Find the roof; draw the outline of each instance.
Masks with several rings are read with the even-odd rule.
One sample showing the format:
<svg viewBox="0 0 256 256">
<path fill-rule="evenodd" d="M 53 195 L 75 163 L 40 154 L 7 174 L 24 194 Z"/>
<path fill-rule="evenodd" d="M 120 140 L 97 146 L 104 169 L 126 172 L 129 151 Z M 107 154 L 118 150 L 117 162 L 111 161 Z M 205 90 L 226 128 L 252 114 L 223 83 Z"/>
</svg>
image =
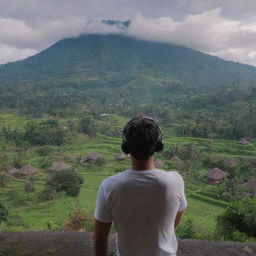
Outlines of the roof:
<svg viewBox="0 0 256 256">
<path fill-rule="evenodd" d="M 38 169 L 28 164 L 24 166 L 20 169 L 19 168 L 19 172 L 17 173 L 21 174 L 28 175 L 34 174 L 38 172 Z"/>
<path fill-rule="evenodd" d="M 173 156 L 170 160 L 173 162 L 179 163 L 183 163 L 183 161 L 177 156 Z"/>
<path fill-rule="evenodd" d="M 242 139 L 238 142 L 241 144 L 246 145 L 250 143 L 246 138 L 240 138 Z"/>
<path fill-rule="evenodd" d="M 71 165 L 65 162 L 54 162 L 51 168 L 49 169 L 52 171 L 60 171 L 71 168 Z"/>
<path fill-rule="evenodd" d="M 164 164 L 162 161 L 156 161 L 154 162 L 155 168 L 159 169 L 163 168 Z"/>
<path fill-rule="evenodd" d="M 18 169 L 13 167 L 9 167 L 8 172 L 8 174 L 14 175 L 13 174 L 19 173 L 19 170 Z"/>
<path fill-rule="evenodd" d="M 247 182 L 243 184 L 243 186 L 250 190 L 254 192 L 256 192 L 256 179 L 252 179 Z"/>
<path fill-rule="evenodd" d="M 127 154 L 122 153 L 120 154 L 115 158 L 120 161 L 122 160 L 126 160 L 124 159 L 129 158 L 129 155 Z"/>
<path fill-rule="evenodd" d="M 95 163 L 96 161 L 100 156 L 98 153 L 94 152 L 91 153 L 87 155 L 82 157 L 80 161 L 80 163 L 86 163 L 84 162 L 91 163 Z"/>
<path fill-rule="evenodd" d="M 240 159 L 234 158 L 230 157 L 232 158 L 226 158 L 224 161 L 225 166 L 232 168 L 234 168 L 238 166 L 240 161 L 238 160 Z"/>
<path fill-rule="evenodd" d="M 205 177 L 215 180 L 217 180 L 224 179 L 227 175 L 227 173 L 216 167 L 214 168 L 206 173 L 205 172 Z"/>
</svg>

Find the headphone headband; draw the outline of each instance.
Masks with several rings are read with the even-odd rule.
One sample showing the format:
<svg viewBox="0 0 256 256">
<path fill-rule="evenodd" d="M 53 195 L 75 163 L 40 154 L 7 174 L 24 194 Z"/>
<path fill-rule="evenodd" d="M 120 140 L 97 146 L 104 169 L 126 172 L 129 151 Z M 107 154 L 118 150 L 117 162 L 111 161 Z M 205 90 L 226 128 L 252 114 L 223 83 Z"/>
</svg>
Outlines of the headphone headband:
<svg viewBox="0 0 256 256">
<path fill-rule="evenodd" d="M 140 117 L 135 117 L 130 120 L 125 126 L 123 130 L 123 141 L 126 141 L 125 133 L 125 129 L 128 128 L 126 127 L 136 120 L 142 119 L 149 120 L 155 124 L 159 131 L 159 138 L 157 138 L 161 140 L 161 141 L 163 140 L 162 131 L 160 127 L 157 123 L 152 117 L 146 116 L 138 116 Z"/>
<path fill-rule="evenodd" d="M 155 122 L 153 118 L 145 116 L 139 116 L 141 117 L 136 117 L 130 120 L 126 125 L 123 130 L 122 139 L 123 141 L 121 147 L 123 151 L 125 154 L 129 154 L 130 152 L 130 146 L 128 142 L 127 143 L 126 134 L 126 130 L 128 126 L 136 120 L 142 119 L 151 121 L 157 128 L 159 130 L 159 134 L 157 139 L 153 146 L 152 151 L 153 149 L 152 154 L 155 152 L 162 152 L 164 145 L 162 135 L 162 131 L 158 124 Z"/>
</svg>

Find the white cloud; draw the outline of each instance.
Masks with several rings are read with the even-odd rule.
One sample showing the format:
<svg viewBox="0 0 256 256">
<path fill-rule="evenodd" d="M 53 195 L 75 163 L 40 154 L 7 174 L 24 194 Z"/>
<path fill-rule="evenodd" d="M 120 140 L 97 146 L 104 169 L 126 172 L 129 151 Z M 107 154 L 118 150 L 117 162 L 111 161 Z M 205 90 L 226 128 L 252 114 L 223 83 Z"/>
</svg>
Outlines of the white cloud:
<svg viewBox="0 0 256 256">
<path fill-rule="evenodd" d="M 147 40 L 154 41 L 171 43 L 185 46 L 230 60 L 237 61 L 253 65 L 256 65 L 256 56 L 251 52 L 255 52 L 256 32 L 256 23 L 254 22 L 250 23 L 226 19 L 221 16 L 221 9 L 217 8 L 209 11 L 203 12 L 202 14 L 190 15 L 181 21 L 174 21 L 171 17 L 151 18 L 146 18 L 140 13 L 136 14 L 132 21 L 128 34 L 135 37 Z"/>
<path fill-rule="evenodd" d="M 240 0 L 234 0 L 233 5 L 227 0 L 218 0 L 214 1 L 206 0 L 194 0 L 189 3 L 184 0 L 160 0 L 156 2 L 152 0 L 121 0 L 110 0 L 106 3 L 99 0 L 77 0 L 75 5 L 73 0 L 64 0 L 60 2 L 56 0 L 47 0 L 43 1 L 35 0 L 0 0 L 0 64 L 29 56 L 46 48 L 63 38 L 77 36 L 82 33 L 123 33 L 144 40 L 172 43 L 185 46 L 230 60 L 238 61 L 256 66 L 256 55 L 254 46 L 256 41 L 256 29 L 255 12 L 256 2 L 248 0 L 247 4 Z M 109 19 L 107 18 L 132 19 L 129 29 L 125 31 L 119 28 L 102 24 L 101 19 Z"/>
<path fill-rule="evenodd" d="M 29 49 L 20 49 L 12 47 L 11 47 L 7 45 L 0 44 L 0 64 L 2 64 L 6 63 L 23 59 L 33 55 L 37 53 L 35 50 Z"/>
</svg>

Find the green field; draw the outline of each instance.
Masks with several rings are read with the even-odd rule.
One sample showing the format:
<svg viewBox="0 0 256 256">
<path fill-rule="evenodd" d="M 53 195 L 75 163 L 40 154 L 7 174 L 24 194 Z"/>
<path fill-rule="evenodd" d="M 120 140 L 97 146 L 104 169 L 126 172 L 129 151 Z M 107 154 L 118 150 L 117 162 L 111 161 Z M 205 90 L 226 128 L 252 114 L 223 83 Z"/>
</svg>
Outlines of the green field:
<svg viewBox="0 0 256 256">
<path fill-rule="evenodd" d="M 24 194 L 24 184 L 25 180 L 13 179 L 4 190 L 0 191 L 0 200 L 6 207 L 13 217 L 17 219 L 17 225 L 10 228 L 11 231 L 24 230 L 47 230 L 49 221 L 63 227 L 64 222 L 68 220 L 73 206 L 79 204 L 87 213 L 89 218 L 87 228 L 88 232 L 92 230 L 92 222 L 93 214 L 97 192 L 100 182 L 110 175 L 114 175 L 116 170 L 129 168 L 129 160 L 119 161 L 115 160 L 116 156 L 121 153 L 120 147 L 121 137 L 115 137 L 103 135 L 97 135 L 96 138 L 89 138 L 88 136 L 80 134 L 75 134 L 72 138 L 71 143 L 61 147 L 51 146 L 53 152 L 50 159 L 64 160 L 72 164 L 79 172 L 83 176 L 85 181 L 77 198 L 68 197 L 64 193 L 60 193 L 56 200 L 39 203 L 34 202 L 20 206 L 18 200 L 10 200 L 10 191 L 16 191 L 16 193 Z M 215 217 L 224 210 L 226 202 L 216 203 L 215 199 L 209 197 L 209 200 L 204 200 L 199 192 L 203 187 L 208 186 L 200 176 L 196 182 L 185 179 L 186 188 L 186 192 L 188 199 L 188 208 L 185 215 L 193 217 L 195 224 L 206 232 L 212 232 L 215 226 Z M 166 151 L 172 145 L 176 143 L 181 145 L 194 144 L 203 151 L 207 151 L 207 143 L 212 142 L 212 152 L 229 156 L 245 156 L 249 157 L 256 154 L 256 142 L 247 147 L 242 146 L 236 141 L 212 139 L 206 139 L 186 137 L 174 137 L 173 130 L 169 128 L 163 131 Z M 13 113 L 2 113 L 0 116 L 0 128 L 8 125 L 21 129 L 27 118 Z M 91 152 L 96 152 L 102 155 L 106 159 L 106 163 L 102 166 L 92 165 L 88 164 L 84 166 L 78 164 L 77 158 Z M 37 154 L 36 151 L 38 147 L 33 146 L 25 150 L 24 161 L 38 167 L 44 157 Z M 18 153 L 14 151 L 15 145 L 2 139 L 0 140 L 0 149 L 8 154 L 10 158 L 16 157 Z M 36 192 L 42 192 L 47 175 L 46 170 L 41 170 L 36 179 Z M 164 155 L 156 155 L 156 159 L 165 160 Z M 119 127 L 122 127 L 126 119 L 120 119 Z M 200 169 L 200 175 L 207 170 Z M 18 222 L 21 218 L 22 225 Z M 61 121 L 65 124 L 65 119 Z"/>
</svg>

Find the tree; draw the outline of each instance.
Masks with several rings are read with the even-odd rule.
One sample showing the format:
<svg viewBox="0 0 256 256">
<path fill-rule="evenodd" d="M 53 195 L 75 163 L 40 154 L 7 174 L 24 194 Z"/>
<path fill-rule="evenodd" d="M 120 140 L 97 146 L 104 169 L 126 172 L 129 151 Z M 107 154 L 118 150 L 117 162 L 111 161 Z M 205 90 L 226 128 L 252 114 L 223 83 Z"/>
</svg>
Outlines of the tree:
<svg viewBox="0 0 256 256">
<path fill-rule="evenodd" d="M 24 192 L 26 193 L 30 193 L 35 191 L 35 182 L 34 178 L 30 177 L 30 179 L 25 182 L 24 187 Z"/>
<path fill-rule="evenodd" d="M 57 192 L 65 191 L 67 195 L 71 196 L 73 197 L 78 195 L 80 191 L 80 188 L 84 181 L 83 177 L 73 170 L 72 169 L 68 169 L 58 172 L 57 172 L 51 175 L 50 176 L 46 183 L 46 190 L 48 188 Z"/>
<path fill-rule="evenodd" d="M 7 220 L 8 215 L 9 215 L 8 211 L 3 204 L 0 203 L 0 223 Z"/>
<path fill-rule="evenodd" d="M 246 236 L 252 237 L 256 237 L 256 198 L 252 199 L 251 198 L 247 198 L 242 200 L 235 202 L 224 211 L 221 215 L 217 216 L 217 228 L 216 232 L 222 237 L 226 240 L 239 240 L 243 241 Z"/>
<path fill-rule="evenodd" d="M 97 132 L 96 130 L 96 126 L 95 121 L 91 118 L 93 117 L 82 117 L 84 118 L 80 119 L 80 127 L 81 131 L 91 137 L 94 137 L 95 136 Z"/>
<path fill-rule="evenodd" d="M 0 165 L 0 187 L 2 187 L 4 193 L 4 189 L 8 183 L 10 181 L 11 177 L 7 172 L 6 170 L 6 166 L 4 165 Z"/>
</svg>

